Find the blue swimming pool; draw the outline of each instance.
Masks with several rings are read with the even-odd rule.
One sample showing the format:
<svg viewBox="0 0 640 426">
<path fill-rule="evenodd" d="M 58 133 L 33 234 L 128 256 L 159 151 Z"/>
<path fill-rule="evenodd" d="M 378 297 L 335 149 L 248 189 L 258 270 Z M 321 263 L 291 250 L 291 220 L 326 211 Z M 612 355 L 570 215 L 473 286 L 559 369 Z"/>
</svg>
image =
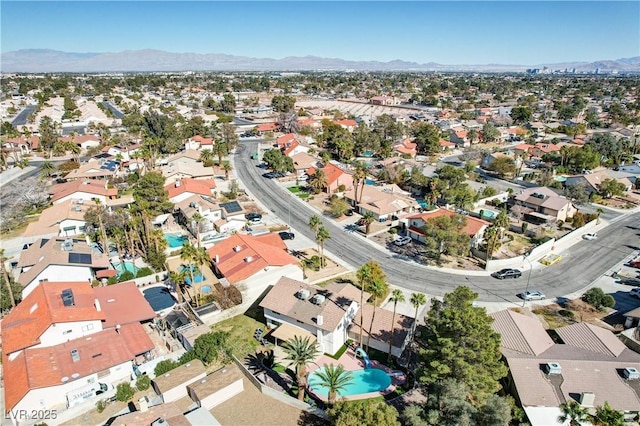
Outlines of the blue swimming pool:
<svg viewBox="0 0 640 426">
<path fill-rule="evenodd" d="M 176 234 L 165 234 L 164 237 L 166 241 L 167 241 L 170 248 L 177 248 L 182 247 L 185 241 L 188 241 L 188 237 L 186 235 Z"/>
<path fill-rule="evenodd" d="M 156 286 L 158 287 L 152 287 L 142 291 L 145 298 L 149 303 L 152 308 L 155 312 L 158 312 L 173 306 L 176 302 L 174 298 L 166 287 Z"/>
<path fill-rule="evenodd" d="M 351 371 L 352 380 L 339 394 L 339 396 L 348 396 L 374 392 L 379 392 L 384 390 L 390 386 L 391 382 L 391 377 L 384 371 L 373 367 L 368 369 Z M 308 382 L 311 389 L 318 395 L 328 397 L 328 388 L 322 385 L 317 372 L 323 370 L 323 367 L 309 374 Z"/>
<path fill-rule="evenodd" d="M 204 293 L 208 293 L 212 291 L 212 287 L 208 285 L 205 285 L 201 287 L 201 291 Z"/>
<path fill-rule="evenodd" d="M 134 274 L 141 268 L 135 268 L 134 270 L 134 266 L 133 262 L 126 262 L 122 263 L 113 263 L 113 267 L 118 271 L 118 276 L 119 276 L 126 270 Z"/>
<path fill-rule="evenodd" d="M 365 180 L 365 184 L 368 185 L 375 186 L 376 184 L 376 182 L 370 179 L 366 178 Z"/>
<path fill-rule="evenodd" d="M 190 285 L 192 284 L 191 279 L 191 275 L 188 270 L 189 268 L 188 266 L 182 265 L 179 269 L 180 272 L 186 272 L 185 277 L 185 282 Z M 193 278 L 195 283 L 198 283 L 204 281 L 204 277 L 198 268 L 194 268 L 196 269 L 193 269 L 194 278 Z"/>
</svg>

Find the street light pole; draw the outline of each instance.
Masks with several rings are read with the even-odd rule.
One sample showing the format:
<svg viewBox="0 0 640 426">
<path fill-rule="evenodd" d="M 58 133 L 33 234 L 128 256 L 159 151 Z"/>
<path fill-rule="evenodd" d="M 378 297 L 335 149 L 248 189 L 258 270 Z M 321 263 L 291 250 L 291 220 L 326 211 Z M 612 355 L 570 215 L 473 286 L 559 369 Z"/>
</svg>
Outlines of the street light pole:
<svg viewBox="0 0 640 426">
<path fill-rule="evenodd" d="M 531 276 L 533 267 L 529 259 L 528 258 L 528 253 L 525 257 L 524 255 L 524 259 L 526 259 L 529 264 L 529 272 L 527 281 L 526 288 L 524 293 L 525 297 L 523 297 L 523 303 L 522 307 L 524 308 L 526 304 L 527 298 L 526 300 L 526 295 L 528 291 Z"/>
</svg>

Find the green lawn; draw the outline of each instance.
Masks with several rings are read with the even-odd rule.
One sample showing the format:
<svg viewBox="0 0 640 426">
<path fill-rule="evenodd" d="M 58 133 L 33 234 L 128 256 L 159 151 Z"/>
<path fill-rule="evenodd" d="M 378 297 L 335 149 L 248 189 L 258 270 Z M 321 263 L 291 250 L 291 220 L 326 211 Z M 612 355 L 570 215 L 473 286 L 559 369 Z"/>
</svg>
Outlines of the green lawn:
<svg viewBox="0 0 640 426">
<path fill-rule="evenodd" d="M 302 192 L 301 192 L 297 194 L 298 197 L 302 199 L 307 199 L 310 195 L 310 194 Z"/>
<path fill-rule="evenodd" d="M 230 335 L 228 340 L 232 349 L 232 353 L 240 360 L 244 359 L 247 355 L 255 353 L 261 346 L 257 340 L 253 337 L 256 329 L 261 328 L 266 332 L 266 327 L 264 318 L 261 308 L 249 309 L 245 314 L 234 317 L 216 324 L 211 327 L 212 331 L 227 331 Z"/>
<path fill-rule="evenodd" d="M 298 193 L 302 191 L 302 187 L 300 186 L 291 186 L 293 187 L 289 187 L 288 190 L 293 193 Z"/>
</svg>

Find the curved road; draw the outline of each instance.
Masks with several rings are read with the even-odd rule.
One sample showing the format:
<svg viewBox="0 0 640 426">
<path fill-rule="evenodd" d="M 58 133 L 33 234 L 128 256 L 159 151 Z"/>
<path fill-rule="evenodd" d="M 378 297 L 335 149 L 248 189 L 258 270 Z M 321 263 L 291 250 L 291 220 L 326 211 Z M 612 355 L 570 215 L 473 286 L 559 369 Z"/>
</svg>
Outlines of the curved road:
<svg viewBox="0 0 640 426">
<path fill-rule="evenodd" d="M 489 276 L 481 276 L 446 273 L 435 268 L 422 265 L 410 260 L 405 260 L 374 247 L 369 243 L 337 226 L 334 222 L 323 218 L 324 224 L 332 237 L 324 243 L 326 250 L 356 268 L 370 259 L 380 263 L 387 274 L 388 282 L 399 287 L 436 296 L 441 296 L 451 291 L 458 285 L 467 285 L 479 294 L 478 301 L 496 302 L 507 301 L 517 303 L 522 301 L 516 296 L 525 289 L 530 272 L 525 270 L 521 279 L 500 281 Z M 640 246 L 640 215 L 636 213 L 625 217 L 598 232 L 599 238 L 595 241 L 581 241 L 562 253 L 563 261 L 550 267 L 532 269 L 529 288 L 543 291 L 548 298 L 562 296 L 583 289 Z M 235 156 L 236 173 L 246 188 L 268 208 L 281 218 L 286 218 L 291 211 L 291 228 L 314 241 L 316 235 L 307 227 L 310 216 L 317 213 L 274 182 L 261 176 L 264 172 L 250 156 L 258 150 L 258 142 L 248 141 L 240 144 Z"/>
</svg>

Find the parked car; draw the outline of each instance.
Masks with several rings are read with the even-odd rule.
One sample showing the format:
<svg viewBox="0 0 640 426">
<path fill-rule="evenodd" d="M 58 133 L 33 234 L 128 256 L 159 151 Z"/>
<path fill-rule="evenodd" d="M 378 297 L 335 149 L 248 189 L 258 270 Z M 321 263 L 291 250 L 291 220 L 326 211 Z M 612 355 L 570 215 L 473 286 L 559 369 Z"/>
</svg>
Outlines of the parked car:
<svg viewBox="0 0 640 426">
<path fill-rule="evenodd" d="M 410 243 L 412 240 L 412 238 L 408 236 L 404 236 L 394 241 L 394 244 L 398 246 L 403 246 Z"/>
<path fill-rule="evenodd" d="M 630 290 L 629 295 L 633 297 L 638 298 L 640 299 L 640 287 L 636 287 Z"/>
<path fill-rule="evenodd" d="M 596 240 L 598 237 L 597 233 L 588 233 L 583 235 L 583 239 L 588 240 Z"/>
<path fill-rule="evenodd" d="M 262 216 L 260 213 L 252 212 L 247 214 L 246 213 L 245 218 L 249 221 L 250 221 L 255 224 L 260 223 L 262 220 Z"/>
<path fill-rule="evenodd" d="M 545 294 L 539 291 L 534 290 L 530 290 L 522 293 L 520 295 L 521 298 L 527 301 L 532 300 L 543 300 L 546 298 Z"/>
<path fill-rule="evenodd" d="M 517 278 L 521 277 L 522 274 L 520 270 L 516 269 L 511 269 L 507 268 L 493 273 L 492 275 L 493 277 L 498 279 L 513 278 Z"/>
<path fill-rule="evenodd" d="M 626 277 L 622 276 L 624 277 L 619 277 L 619 280 L 620 284 L 636 286 L 640 286 L 640 278 L 628 277 Z"/>
<path fill-rule="evenodd" d="M 353 209 L 349 209 L 345 214 L 347 216 L 353 216 L 354 213 Z"/>
<path fill-rule="evenodd" d="M 282 240 L 292 240 L 295 238 L 295 234 L 292 232 L 283 231 L 279 233 L 279 234 Z"/>
</svg>

